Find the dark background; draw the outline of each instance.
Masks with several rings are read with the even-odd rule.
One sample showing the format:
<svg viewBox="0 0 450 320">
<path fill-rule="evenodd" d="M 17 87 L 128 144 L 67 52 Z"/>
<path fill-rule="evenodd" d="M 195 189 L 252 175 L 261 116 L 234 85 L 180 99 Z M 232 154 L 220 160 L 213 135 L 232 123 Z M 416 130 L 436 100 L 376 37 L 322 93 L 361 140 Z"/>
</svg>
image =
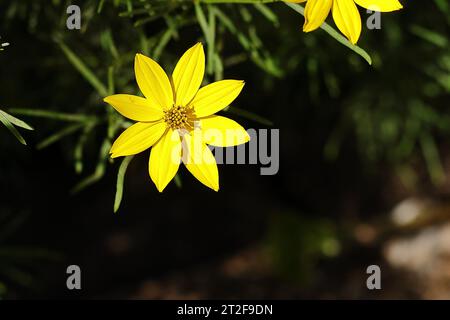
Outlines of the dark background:
<svg viewBox="0 0 450 320">
<path fill-rule="evenodd" d="M 3 1 L 0 5 L 0 36 L 11 45 L 0 53 L 0 108 L 32 124 L 34 132 L 21 131 L 29 146 L 21 146 L 3 125 L 0 129 L 0 297 L 12 299 L 31 298 L 358 298 L 450 298 L 448 220 L 450 213 L 448 169 L 449 97 L 450 54 L 448 45 L 449 9 L 446 1 L 403 1 L 404 10 L 382 15 L 382 30 L 364 30 L 358 44 L 373 57 L 373 66 L 320 30 L 307 35 L 301 32 L 302 17 L 280 2 L 269 6 L 278 18 L 278 25 L 267 20 L 251 5 L 217 5 L 238 28 L 235 35 L 218 23 L 216 38 L 218 52 L 225 65 L 224 78 L 245 79 L 246 87 L 234 105 L 270 120 L 272 126 L 244 113 L 227 113 L 246 128 L 280 128 L 280 170 L 276 176 L 261 176 L 257 165 L 219 165 L 221 191 L 215 194 L 195 180 L 185 169 L 180 167 L 181 188 L 173 183 L 160 195 L 147 175 L 148 151 L 134 158 L 126 174 L 124 197 L 119 213 L 112 213 L 119 161 L 106 161 L 102 178 L 74 195 L 70 190 L 97 167 L 100 146 L 106 137 L 108 113 L 101 96 L 80 73 L 61 48 L 61 40 L 106 85 L 108 67 L 114 66 L 115 92 L 136 93 L 132 64 L 134 53 L 142 51 L 153 57 L 170 20 L 177 26 L 178 37 L 173 36 L 158 58 L 163 67 L 170 71 L 179 56 L 197 41 L 205 41 L 192 4 L 172 1 L 167 6 L 148 0 L 149 7 L 130 16 L 118 15 L 128 10 L 125 4 L 106 1 L 98 14 L 98 1 L 79 2 L 83 14 L 81 31 L 65 29 L 66 1 Z M 16 108 L 88 115 L 101 120 L 90 133 L 84 146 L 83 172 L 77 174 L 74 169 L 74 151 L 80 138 L 80 129 L 41 149 L 39 143 L 72 124 L 49 117 L 33 117 Z M 382 267 L 383 290 L 370 292 L 366 287 L 366 267 L 375 263 Z M 76 292 L 66 290 L 66 267 L 72 263 L 82 267 L 82 291 Z M 392 222 L 392 211 L 400 203 L 407 204 L 405 216 L 418 213 L 404 225 Z M 238 34 L 249 36 L 255 29 L 262 43 L 253 40 L 251 48 L 243 46 Z M 132 1 L 135 9 L 144 4 Z M 368 15 L 361 9 L 363 20 Z"/>
</svg>

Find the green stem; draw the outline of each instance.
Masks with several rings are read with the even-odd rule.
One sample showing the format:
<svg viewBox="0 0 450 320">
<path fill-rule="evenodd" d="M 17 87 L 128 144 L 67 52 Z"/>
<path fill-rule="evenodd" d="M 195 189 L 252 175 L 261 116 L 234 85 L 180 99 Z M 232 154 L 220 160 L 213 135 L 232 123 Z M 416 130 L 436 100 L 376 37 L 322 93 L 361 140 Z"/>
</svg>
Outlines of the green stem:
<svg viewBox="0 0 450 320">
<path fill-rule="evenodd" d="M 320 27 L 332 37 L 336 40 L 343 45 L 347 47 L 359 55 L 367 61 L 369 65 L 372 65 L 372 60 L 369 54 L 363 49 L 353 44 L 328 24 L 325 21 Z M 305 17 L 304 8 L 302 6 L 294 3 L 284 3 L 288 6 Z"/>
<path fill-rule="evenodd" d="M 364 50 L 356 45 L 353 44 L 349 41 L 342 35 L 328 24 L 324 22 L 320 27 L 332 37 L 336 40 L 343 45 L 347 47 L 359 55 L 367 61 L 369 65 L 372 65 L 372 60 L 369 54 Z M 284 2 L 288 6 L 297 12 L 304 16 L 304 7 L 298 4 L 294 3 L 288 3 L 281 0 L 193 0 L 197 3 L 202 3 L 217 4 L 224 3 L 257 4 L 273 3 L 280 2 Z"/>
</svg>

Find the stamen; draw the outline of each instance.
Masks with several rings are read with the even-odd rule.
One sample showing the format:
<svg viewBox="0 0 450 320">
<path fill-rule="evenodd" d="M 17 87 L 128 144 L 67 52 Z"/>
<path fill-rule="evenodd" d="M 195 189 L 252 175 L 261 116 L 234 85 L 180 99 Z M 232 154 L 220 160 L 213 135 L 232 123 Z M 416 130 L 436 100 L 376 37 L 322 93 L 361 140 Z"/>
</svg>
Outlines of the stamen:
<svg viewBox="0 0 450 320">
<path fill-rule="evenodd" d="M 177 129 L 184 129 L 190 131 L 194 128 L 194 122 L 195 118 L 194 109 L 191 107 L 174 106 L 169 110 L 164 112 L 164 120 L 168 126 L 174 130 Z"/>
</svg>

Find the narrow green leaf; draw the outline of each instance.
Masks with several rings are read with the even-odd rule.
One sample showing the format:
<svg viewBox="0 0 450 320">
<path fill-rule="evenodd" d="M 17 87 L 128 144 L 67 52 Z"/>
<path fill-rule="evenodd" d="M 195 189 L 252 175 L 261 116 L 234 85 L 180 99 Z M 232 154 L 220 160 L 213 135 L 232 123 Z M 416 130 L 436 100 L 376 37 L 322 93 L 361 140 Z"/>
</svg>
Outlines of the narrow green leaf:
<svg viewBox="0 0 450 320">
<path fill-rule="evenodd" d="M 115 91 L 114 73 L 114 67 L 112 66 L 111 65 L 108 69 L 108 93 L 109 95 L 113 95 Z"/>
<path fill-rule="evenodd" d="M 447 0 L 436 0 L 434 1 L 437 6 L 440 10 L 441 11 L 445 14 L 446 14 L 448 19 L 450 19 L 449 15 L 450 11 L 450 5 Z"/>
<path fill-rule="evenodd" d="M 182 181 L 180 175 L 177 173 L 174 178 L 174 181 L 177 187 L 180 189 L 182 188 Z"/>
<path fill-rule="evenodd" d="M 97 8 L 97 14 L 100 14 L 103 8 L 105 0 L 100 0 Z"/>
<path fill-rule="evenodd" d="M 124 185 L 124 180 L 125 174 L 130 163 L 134 156 L 128 156 L 123 159 L 123 160 L 119 168 L 117 177 L 116 192 L 114 206 L 114 213 L 115 213 L 119 210 L 121 202 L 122 202 Z"/>
<path fill-rule="evenodd" d="M 230 113 L 240 116 L 264 125 L 267 126 L 273 126 L 273 122 L 263 117 L 249 111 L 234 107 L 230 106 L 226 108 L 225 107 L 224 111 Z"/>
<path fill-rule="evenodd" d="M 45 148 L 65 137 L 75 132 L 83 126 L 83 124 L 78 123 L 66 127 L 63 129 L 50 136 L 38 144 L 36 147 L 40 150 Z"/>
<path fill-rule="evenodd" d="M 260 3 L 256 3 L 255 6 L 256 9 L 268 20 L 274 24 L 274 26 L 279 26 L 279 21 L 277 16 L 267 5 Z"/>
<path fill-rule="evenodd" d="M 112 34 L 111 29 L 107 29 L 101 33 L 100 36 L 101 41 L 102 45 L 111 55 L 115 60 L 119 59 L 119 54 L 114 41 Z"/>
<path fill-rule="evenodd" d="M 213 67 L 214 61 L 214 52 L 215 30 L 215 15 L 213 11 L 209 7 L 209 23 L 207 20 L 203 10 L 200 4 L 196 3 L 195 6 L 195 10 L 198 22 L 204 34 L 207 46 L 207 52 L 208 56 L 207 63 L 207 73 L 212 75 L 214 66 Z"/>
<path fill-rule="evenodd" d="M 214 56 L 215 63 L 214 64 L 214 71 L 215 81 L 219 81 L 219 80 L 223 79 L 223 72 L 224 68 L 220 56 L 216 53 Z"/>
<path fill-rule="evenodd" d="M 418 36 L 434 45 L 435 45 L 442 48 L 446 48 L 448 45 L 448 40 L 446 36 L 447 35 L 440 34 L 432 30 L 422 27 L 418 25 L 412 25 L 411 27 L 411 31 Z"/>
<path fill-rule="evenodd" d="M 230 33 L 234 34 L 241 45 L 245 50 L 249 52 L 250 57 L 255 64 L 270 74 L 276 77 L 282 77 L 283 72 L 276 64 L 273 60 L 268 53 L 258 49 L 258 41 L 255 42 L 256 38 L 253 33 L 253 38 L 249 38 L 236 27 L 232 21 L 228 18 L 226 14 L 217 8 L 215 13 L 218 19 L 220 20 L 224 27 L 228 29 Z"/>
<path fill-rule="evenodd" d="M 27 145 L 25 140 L 11 122 L 5 117 L 4 112 L 0 112 L 0 122 L 2 122 L 6 127 L 18 140 L 18 141 L 24 145 Z"/>
<path fill-rule="evenodd" d="M 86 143 L 88 139 L 90 133 L 95 126 L 95 123 L 92 123 L 85 126 L 79 138 L 76 146 L 74 152 L 74 160 L 75 172 L 78 174 L 82 173 L 83 169 L 83 150 Z"/>
<path fill-rule="evenodd" d="M 28 130 L 34 130 L 32 127 L 23 121 L 9 114 L 4 111 L 0 110 L 0 113 L 2 113 L 4 117 L 5 117 L 14 125 L 21 128 Z"/>
<path fill-rule="evenodd" d="M 71 114 L 51 111 L 47 110 L 33 109 L 27 109 L 13 108 L 8 110 L 14 114 L 36 117 L 46 118 L 56 120 L 71 122 L 91 122 L 95 120 L 95 118 L 87 115 L 79 114 Z"/>
<path fill-rule="evenodd" d="M 97 91 L 100 96 L 107 96 L 108 91 L 106 87 L 86 65 L 70 48 L 61 41 L 57 41 L 60 47 L 68 59 L 71 63 L 80 73 Z"/>
<path fill-rule="evenodd" d="M 324 21 L 320 28 L 321 28 L 336 40 L 343 45 L 347 47 L 359 55 L 368 62 L 369 65 L 372 65 L 372 60 L 369 54 L 363 49 L 358 46 L 353 44 L 347 39 L 337 31 Z M 292 3 L 284 3 L 288 6 L 297 12 L 304 16 L 304 7 L 298 4 Z"/>
<path fill-rule="evenodd" d="M 163 34 L 160 39 L 160 40 L 154 50 L 153 55 L 154 60 L 159 60 L 159 58 L 161 55 L 163 51 L 172 38 L 174 34 L 174 31 L 170 29 L 167 29 Z"/>
<path fill-rule="evenodd" d="M 215 50 L 216 32 L 216 19 L 215 8 L 211 5 L 208 6 L 209 34 L 209 38 L 210 36 L 208 47 L 208 64 L 207 66 L 209 74 L 213 74 L 215 67 L 215 59 L 214 59 L 216 48 Z"/>
<path fill-rule="evenodd" d="M 435 185 L 439 185 L 445 181 L 445 175 L 440 158 L 438 149 L 435 142 L 432 137 L 429 133 L 423 133 L 420 138 L 421 146 L 426 163 L 428 170 L 430 176 L 432 181 Z"/>
<path fill-rule="evenodd" d="M 95 170 L 92 174 L 85 178 L 72 188 L 71 193 L 74 194 L 79 192 L 89 186 L 100 180 L 103 176 L 106 170 L 106 165 L 108 158 L 109 151 L 111 147 L 111 142 L 107 139 L 105 139 L 102 144 L 100 149 L 98 162 Z"/>
</svg>

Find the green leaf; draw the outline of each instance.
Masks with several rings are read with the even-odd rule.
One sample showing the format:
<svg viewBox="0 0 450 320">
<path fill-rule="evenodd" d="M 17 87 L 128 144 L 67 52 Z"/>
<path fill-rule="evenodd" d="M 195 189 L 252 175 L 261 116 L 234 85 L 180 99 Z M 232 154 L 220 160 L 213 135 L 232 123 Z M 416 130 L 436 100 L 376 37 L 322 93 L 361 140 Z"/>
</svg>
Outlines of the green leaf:
<svg viewBox="0 0 450 320">
<path fill-rule="evenodd" d="M 111 143 L 109 139 L 105 139 L 100 149 L 98 162 L 95 170 L 92 174 L 85 178 L 72 188 L 71 193 L 73 194 L 77 193 L 98 181 L 102 178 L 104 174 L 106 169 L 106 165 L 108 158 L 109 151 L 111 147 Z"/>
<path fill-rule="evenodd" d="M 122 202 L 123 195 L 124 181 L 125 174 L 130 163 L 134 156 L 128 156 L 123 159 L 123 160 L 119 168 L 117 177 L 116 192 L 114 206 L 114 213 L 115 213 L 119 210 L 121 202 Z"/>
<path fill-rule="evenodd" d="M 20 134 L 18 131 L 10 121 L 5 115 L 6 113 L 0 110 L 0 122 L 2 122 L 6 127 L 18 140 L 18 141 L 24 145 L 27 145 L 25 140 Z"/>
<path fill-rule="evenodd" d="M 204 13 L 202 8 L 200 4 L 196 3 L 195 6 L 195 10 L 198 22 L 204 34 L 207 46 L 207 52 L 208 56 L 207 63 L 207 74 L 213 74 L 214 64 L 215 60 L 214 59 L 214 53 L 215 31 L 215 16 L 214 11 L 210 6 L 209 11 L 209 22 L 207 21 Z"/>
<path fill-rule="evenodd" d="M 363 49 L 358 46 L 353 44 L 347 39 L 337 31 L 324 21 L 320 28 L 321 28 L 336 40 L 343 45 L 347 47 L 359 55 L 368 62 L 369 65 L 372 65 L 372 59 L 368 53 Z M 292 3 L 284 3 L 288 6 L 297 12 L 304 16 L 304 7 L 298 4 Z"/>
<path fill-rule="evenodd" d="M 61 41 L 57 41 L 60 47 L 68 59 L 71 63 L 80 73 L 97 91 L 100 96 L 104 97 L 108 95 L 108 92 L 106 87 L 95 75 L 77 55 L 66 45 Z"/>
<path fill-rule="evenodd" d="M 216 53 L 214 56 L 215 63 L 214 64 L 214 75 L 215 81 L 217 81 L 223 79 L 223 71 L 224 69 L 222 61 L 219 55 Z"/>
<path fill-rule="evenodd" d="M 117 60 L 119 58 L 119 54 L 114 41 L 112 34 L 111 29 L 107 29 L 100 34 L 100 41 L 103 47 L 110 53 L 113 58 Z"/>
<path fill-rule="evenodd" d="M 231 33 L 236 36 L 237 39 L 243 48 L 248 52 L 251 59 L 255 64 L 268 73 L 276 77 L 280 77 L 283 75 L 283 71 L 277 66 L 274 60 L 270 57 L 269 53 L 261 49 L 259 45 L 259 41 L 254 33 L 248 37 L 237 27 L 235 25 L 232 20 L 228 18 L 226 14 L 217 8 L 216 7 L 215 12 L 217 17 L 221 22 L 224 27 Z"/>
<path fill-rule="evenodd" d="M 180 189 L 182 188 L 182 180 L 179 174 L 180 173 L 177 173 L 174 178 L 174 181 L 177 187 Z"/>
<path fill-rule="evenodd" d="M 0 111 L 13 125 L 28 130 L 34 130 L 32 127 L 23 121 L 1 110 Z"/>
<path fill-rule="evenodd" d="M 36 147 L 40 150 L 47 147 L 65 137 L 66 136 L 71 134 L 75 132 L 82 127 L 83 127 L 83 124 L 78 123 L 67 127 L 53 134 L 38 144 Z"/>
<path fill-rule="evenodd" d="M 98 5 L 97 8 L 97 14 L 100 14 L 103 8 L 105 0 L 100 0 Z"/>
<path fill-rule="evenodd" d="M 447 15 L 447 18 L 450 18 L 449 16 L 450 10 L 450 6 L 447 0 L 435 0 L 434 2 L 443 13 Z"/>
<path fill-rule="evenodd" d="M 75 172 L 78 174 L 82 173 L 83 169 L 83 150 L 86 143 L 88 139 L 90 133 L 95 126 L 95 123 L 93 123 L 85 126 L 79 138 L 74 151 L 74 160 Z"/>
<path fill-rule="evenodd" d="M 240 116 L 264 125 L 267 126 L 273 126 L 273 122 L 267 119 L 252 112 L 242 109 L 234 107 L 228 106 L 230 107 L 225 108 L 224 111 L 233 114 Z"/>
<path fill-rule="evenodd" d="M 275 25 L 273 26 L 279 26 L 279 21 L 277 15 L 266 5 L 261 3 L 257 3 L 256 5 L 255 3 L 255 8 L 267 19 Z"/>
<path fill-rule="evenodd" d="M 445 174 L 440 158 L 438 149 L 435 142 L 432 137 L 429 133 L 423 133 L 420 138 L 421 146 L 426 163 L 428 171 L 432 181 L 435 185 L 439 185 L 445 182 Z"/>
<path fill-rule="evenodd" d="M 442 48 L 446 48 L 448 45 L 448 41 L 446 36 L 429 29 L 427 29 L 418 25 L 412 25 L 411 27 L 411 31 L 418 36 L 434 45 L 435 45 Z"/>
<path fill-rule="evenodd" d="M 163 51 L 168 44 L 174 35 L 175 33 L 176 32 L 172 29 L 167 29 L 163 34 L 160 39 L 160 40 L 154 50 L 152 55 L 154 60 L 158 61 Z"/>
<path fill-rule="evenodd" d="M 45 110 L 35 109 L 27 109 L 13 108 L 8 111 L 15 114 L 28 116 L 35 117 L 46 118 L 56 120 L 71 122 L 90 122 L 95 121 L 95 118 L 87 115 L 79 114 L 73 114 L 57 112 Z"/>
</svg>

